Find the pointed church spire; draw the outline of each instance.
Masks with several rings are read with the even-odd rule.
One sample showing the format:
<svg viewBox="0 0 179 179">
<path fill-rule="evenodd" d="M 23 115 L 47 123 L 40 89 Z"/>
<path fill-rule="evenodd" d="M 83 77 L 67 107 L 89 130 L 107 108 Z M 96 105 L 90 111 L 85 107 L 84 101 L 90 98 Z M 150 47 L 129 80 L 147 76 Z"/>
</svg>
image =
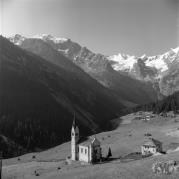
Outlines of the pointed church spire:
<svg viewBox="0 0 179 179">
<path fill-rule="evenodd" d="M 74 113 L 74 117 L 72 127 L 76 128 L 76 123 L 75 112 Z"/>
</svg>

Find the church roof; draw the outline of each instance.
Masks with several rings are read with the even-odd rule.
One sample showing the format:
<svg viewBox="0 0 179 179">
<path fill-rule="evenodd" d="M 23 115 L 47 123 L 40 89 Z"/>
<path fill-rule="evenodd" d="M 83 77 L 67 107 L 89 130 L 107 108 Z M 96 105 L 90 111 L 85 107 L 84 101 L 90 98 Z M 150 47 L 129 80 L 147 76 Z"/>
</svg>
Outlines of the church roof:
<svg viewBox="0 0 179 179">
<path fill-rule="evenodd" d="M 155 147 L 162 144 L 161 142 L 155 139 L 151 138 L 149 138 L 149 139 L 145 144 L 144 142 L 143 146 L 148 146 Z"/>
<path fill-rule="evenodd" d="M 78 144 L 84 146 L 89 146 L 90 145 L 95 141 L 97 140 L 99 142 L 97 138 L 95 137 L 91 137 L 89 138 L 85 141 Z"/>
<path fill-rule="evenodd" d="M 87 146 L 91 145 L 92 141 L 92 139 L 87 139 L 86 141 L 79 143 L 79 145 L 86 146 Z"/>
</svg>

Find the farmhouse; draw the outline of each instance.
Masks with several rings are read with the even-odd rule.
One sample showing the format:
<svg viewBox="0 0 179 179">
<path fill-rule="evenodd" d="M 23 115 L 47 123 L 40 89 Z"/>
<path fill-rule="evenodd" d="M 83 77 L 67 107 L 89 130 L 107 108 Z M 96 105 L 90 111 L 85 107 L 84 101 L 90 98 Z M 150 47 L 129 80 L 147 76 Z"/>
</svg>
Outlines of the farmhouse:
<svg viewBox="0 0 179 179">
<path fill-rule="evenodd" d="M 149 121 L 156 116 L 153 114 L 151 113 L 153 112 L 146 112 L 140 111 L 136 113 L 136 117 L 133 119 L 138 120 Z"/>
<path fill-rule="evenodd" d="M 78 161 L 76 160 L 89 163 L 94 163 L 98 161 L 100 161 L 101 157 L 102 157 L 100 144 L 99 140 L 95 137 L 87 139 L 87 140 L 80 143 L 79 133 L 79 129 L 74 119 L 72 126 L 71 133 L 71 160 Z"/>
<path fill-rule="evenodd" d="M 176 117 L 176 113 L 175 115 L 174 111 L 170 111 L 168 112 L 167 113 L 167 117 L 171 117 L 172 118 Z"/>
<path fill-rule="evenodd" d="M 146 115 L 141 119 L 145 121 L 150 121 L 152 117 L 151 115 Z"/>
<path fill-rule="evenodd" d="M 149 138 L 148 141 L 141 146 L 141 151 L 142 155 L 147 155 L 154 154 L 158 152 L 162 152 L 162 143 L 159 141 L 155 139 L 151 138 Z"/>
</svg>

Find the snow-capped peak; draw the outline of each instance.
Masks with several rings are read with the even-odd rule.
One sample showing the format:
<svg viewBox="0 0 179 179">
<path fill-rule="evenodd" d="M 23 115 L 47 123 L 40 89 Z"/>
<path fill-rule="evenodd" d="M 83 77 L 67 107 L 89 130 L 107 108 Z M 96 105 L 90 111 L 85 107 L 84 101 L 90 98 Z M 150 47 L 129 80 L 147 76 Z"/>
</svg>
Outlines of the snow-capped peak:
<svg viewBox="0 0 179 179">
<path fill-rule="evenodd" d="M 45 41 L 46 40 L 50 40 L 54 42 L 55 43 L 62 43 L 68 41 L 68 39 L 66 38 L 58 38 L 51 36 L 53 35 L 47 34 L 44 34 L 40 35 L 36 35 L 32 37 L 32 38 L 44 40 Z"/>
<path fill-rule="evenodd" d="M 174 49 L 172 47 L 171 49 L 174 53 L 178 54 L 179 52 L 179 47 L 178 47 Z"/>
<path fill-rule="evenodd" d="M 23 36 L 19 34 L 15 34 L 17 35 L 11 36 L 9 37 L 10 41 L 16 45 L 21 45 L 22 43 L 26 38 Z"/>
<path fill-rule="evenodd" d="M 30 38 L 40 39 L 44 40 L 42 39 L 46 38 L 50 39 L 54 37 L 49 34 L 42 34 L 38 35 L 35 35 Z"/>
<path fill-rule="evenodd" d="M 117 55 L 110 56 L 107 58 L 111 61 L 115 62 L 116 63 L 112 64 L 112 66 L 115 70 L 130 71 L 135 63 L 137 63 L 137 58 L 134 56 L 127 55 L 125 54 L 120 54 L 120 53 Z"/>
<path fill-rule="evenodd" d="M 58 38 L 51 36 L 53 35 L 47 34 L 42 34 L 40 35 L 35 35 L 31 37 L 27 37 L 29 38 L 38 39 L 40 39 L 44 41 L 52 41 L 56 44 L 61 43 L 63 43 L 70 40 L 71 39 L 63 38 Z M 16 34 L 16 35 L 8 37 L 10 41 L 16 45 L 21 45 L 24 40 L 27 39 L 27 38 L 23 36 L 18 34 Z"/>
<path fill-rule="evenodd" d="M 167 70 L 168 70 L 168 65 L 172 63 L 174 60 L 179 59 L 179 47 L 175 48 L 171 48 L 171 50 L 161 55 L 153 56 L 149 56 L 145 55 L 145 54 L 139 57 L 132 56 L 128 55 L 119 54 L 117 55 L 109 56 L 108 59 L 109 60 L 113 62 L 112 65 L 114 69 L 119 71 L 120 70 L 124 71 L 128 71 L 128 72 L 132 70 L 134 64 L 137 63 L 138 59 L 142 59 L 144 62 L 146 66 L 157 69 L 159 72 L 163 72 Z"/>
<path fill-rule="evenodd" d="M 147 57 L 146 54 L 144 54 L 140 57 L 138 58 L 142 59 L 145 59 Z"/>
</svg>

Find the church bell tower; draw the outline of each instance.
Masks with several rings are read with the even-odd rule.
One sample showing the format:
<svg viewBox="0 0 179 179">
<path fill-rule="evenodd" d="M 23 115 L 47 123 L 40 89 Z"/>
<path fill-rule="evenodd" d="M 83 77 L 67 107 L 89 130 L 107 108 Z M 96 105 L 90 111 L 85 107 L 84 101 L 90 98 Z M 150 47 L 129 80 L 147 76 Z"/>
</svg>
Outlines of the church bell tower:
<svg viewBox="0 0 179 179">
<path fill-rule="evenodd" d="M 79 129 L 77 125 L 76 124 L 75 115 L 74 118 L 71 131 L 71 160 L 78 160 L 78 148 L 79 134 Z"/>
</svg>

